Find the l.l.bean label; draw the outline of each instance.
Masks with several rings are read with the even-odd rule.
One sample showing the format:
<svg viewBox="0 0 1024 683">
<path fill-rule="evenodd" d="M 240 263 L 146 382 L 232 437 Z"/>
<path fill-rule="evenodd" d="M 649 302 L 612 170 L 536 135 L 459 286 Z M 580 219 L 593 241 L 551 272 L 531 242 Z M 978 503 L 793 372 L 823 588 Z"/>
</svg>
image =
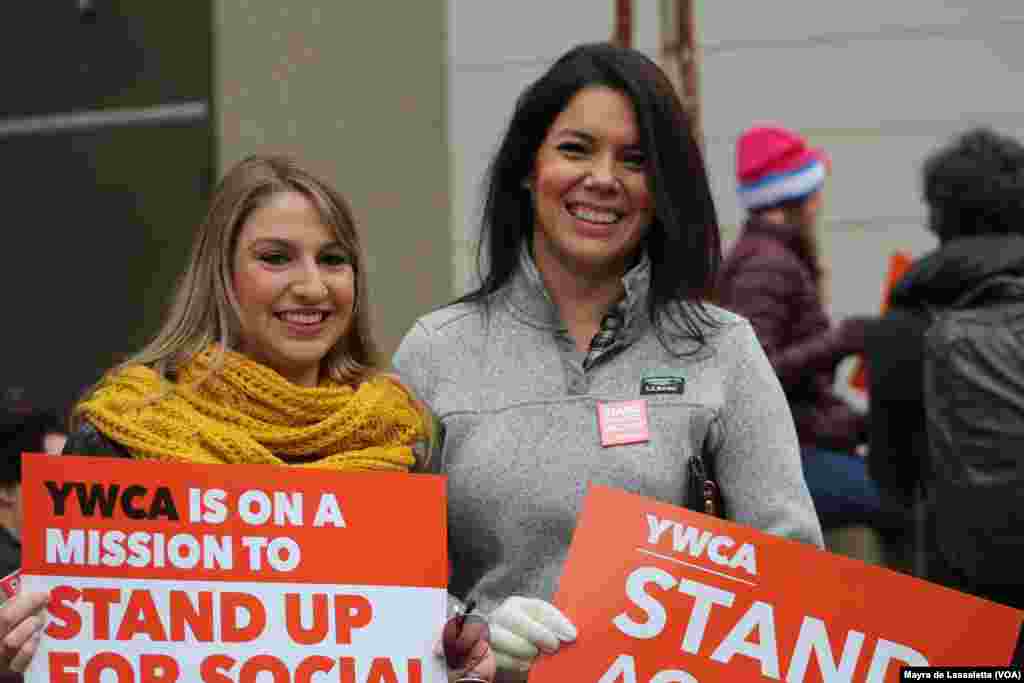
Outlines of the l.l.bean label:
<svg viewBox="0 0 1024 683">
<path fill-rule="evenodd" d="M 640 395 L 660 395 L 671 394 L 680 395 L 684 393 L 685 387 L 685 379 L 679 373 L 661 372 L 657 373 L 649 373 L 644 375 L 641 382 Z"/>
</svg>

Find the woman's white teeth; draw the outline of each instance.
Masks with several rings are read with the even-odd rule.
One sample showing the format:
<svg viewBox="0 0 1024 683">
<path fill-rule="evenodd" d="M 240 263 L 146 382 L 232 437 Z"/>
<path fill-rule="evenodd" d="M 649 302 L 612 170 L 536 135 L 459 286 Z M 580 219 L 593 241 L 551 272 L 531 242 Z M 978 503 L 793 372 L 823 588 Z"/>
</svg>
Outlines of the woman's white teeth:
<svg viewBox="0 0 1024 683">
<path fill-rule="evenodd" d="M 287 322 L 299 324 L 314 324 L 322 322 L 326 316 L 326 312 L 300 311 L 288 311 L 280 314 L 280 317 Z"/>
<path fill-rule="evenodd" d="M 581 205 L 573 205 L 569 207 L 570 214 L 575 217 L 592 223 L 609 224 L 617 222 L 621 217 L 620 213 L 613 211 L 596 209 Z"/>
</svg>

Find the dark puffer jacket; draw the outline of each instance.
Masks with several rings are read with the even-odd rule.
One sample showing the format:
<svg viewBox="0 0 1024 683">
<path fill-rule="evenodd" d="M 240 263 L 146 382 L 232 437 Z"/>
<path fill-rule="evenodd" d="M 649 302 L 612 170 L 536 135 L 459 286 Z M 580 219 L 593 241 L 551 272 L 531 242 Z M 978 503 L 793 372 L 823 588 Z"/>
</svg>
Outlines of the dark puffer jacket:
<svg viewBox="0 0 1024 683">
<path fill-rule="evenodd" d="M 916 262 L 911 269 L 893 288 L 888 313 L 867 331 L 866 346 L 871 412 L 869 470 L 873 478 L 890 494 L 909 501 L 917 484 L 927 477 L 927 442 L 923 387 L 923 357 L 924 335 L 930 323 L 929 311 L 947 307 L 984 280 L 996 275 L 1024 276 L 1024 235 L 987 235 L 954 239 Z"/>
<path fill-rule="evenodd" d="M 866 419 L 856 413 L 832 391 L 835 366 L 841 358 L 842 341 L 836 328 L 832 327 L 819 296 L 816 267 L 801 238 L 800 227 L 767 223 L 751 218 L 723 264 L 718 289 L 718 300 L 721 305 L 747 318 L 751 323 L 786 392 L 802 445 L 847 450 L 854 448 L 866 435 Z"/>
<path fill-rule="evenodd" d="M 131 457 L 127 449 L 99 432 L 92 424 L 84 420 L 70 436 L 65 443 L 62 453 L 68 455 L 114 457 L 127 458 Z"/>
</svg>

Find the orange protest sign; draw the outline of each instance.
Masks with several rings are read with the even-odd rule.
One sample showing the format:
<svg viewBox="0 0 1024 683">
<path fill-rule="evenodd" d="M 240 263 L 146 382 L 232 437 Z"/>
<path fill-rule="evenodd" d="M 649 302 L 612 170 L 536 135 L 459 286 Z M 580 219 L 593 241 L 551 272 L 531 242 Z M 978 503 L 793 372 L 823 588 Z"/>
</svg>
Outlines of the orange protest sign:
<svg viewBox="0 0 1024 683">
<path fill-rule="evenodd" d="M 350 683 L 425 683 L 445 674 L 431 648 L 445 616 L 447 572 L 445 487 L 443 477 L 387 473 L 347 473 L 256 465 L 207 466 L 117 459 L 25 455 L 23 462 L 24 531 L 22 581 L 25 590 L 50 589 L 49 621 L 26 681 L 129 681 L 226 683 L 240 680 L 312 681 L 317 673 Z"/>
<path fill-rule="evenodd" d="M 881 314 L 886 313 L 891 292 L 895 285 L 912 266 L 912 258 L 909 253 L 902 251 L 896 251 L 890 255 L 888 271 L 882 297 L 880 309 Z M 862 392 L 867 390 L 867 370 L 862 356 L 857 358 L 857 363 L 849 379 L 850 386 Z"/>
<path fill-rule="evenodd" d="M 1024 618 L 1022 612 L 733 523 L 600 486 L 592 486 L 586 497 L 554 601 L 578 627 L 579 640 L 534 664 L 529 683 L 686 683 L 762 681 L 898 681 L 900 666 L 1007 665 L 1013 656 Z"/>
</svg>

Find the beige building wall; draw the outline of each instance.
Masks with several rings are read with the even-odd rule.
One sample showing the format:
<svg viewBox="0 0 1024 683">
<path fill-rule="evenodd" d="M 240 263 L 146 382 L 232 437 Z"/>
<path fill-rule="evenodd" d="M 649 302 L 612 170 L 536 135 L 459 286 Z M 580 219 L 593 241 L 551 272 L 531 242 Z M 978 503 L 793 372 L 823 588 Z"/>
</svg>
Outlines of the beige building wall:
<svg viewBox="0 0 1024 683">
<path fill-rule="evenodd" d="M 452 251 L 448 145 L 446 133 L 446 0 L 420 0 L 408 3 L 332 2 L 275 3 L 244 0 L 214 1 L 214 112 L 220 173 L 245 156 L 258 152 L 284 152 L 295 156 L 332 182 L 352 204 L 365 245 L 374 331 L 387 359 L 417 316 L 453 298 Z"/>
</svg>

